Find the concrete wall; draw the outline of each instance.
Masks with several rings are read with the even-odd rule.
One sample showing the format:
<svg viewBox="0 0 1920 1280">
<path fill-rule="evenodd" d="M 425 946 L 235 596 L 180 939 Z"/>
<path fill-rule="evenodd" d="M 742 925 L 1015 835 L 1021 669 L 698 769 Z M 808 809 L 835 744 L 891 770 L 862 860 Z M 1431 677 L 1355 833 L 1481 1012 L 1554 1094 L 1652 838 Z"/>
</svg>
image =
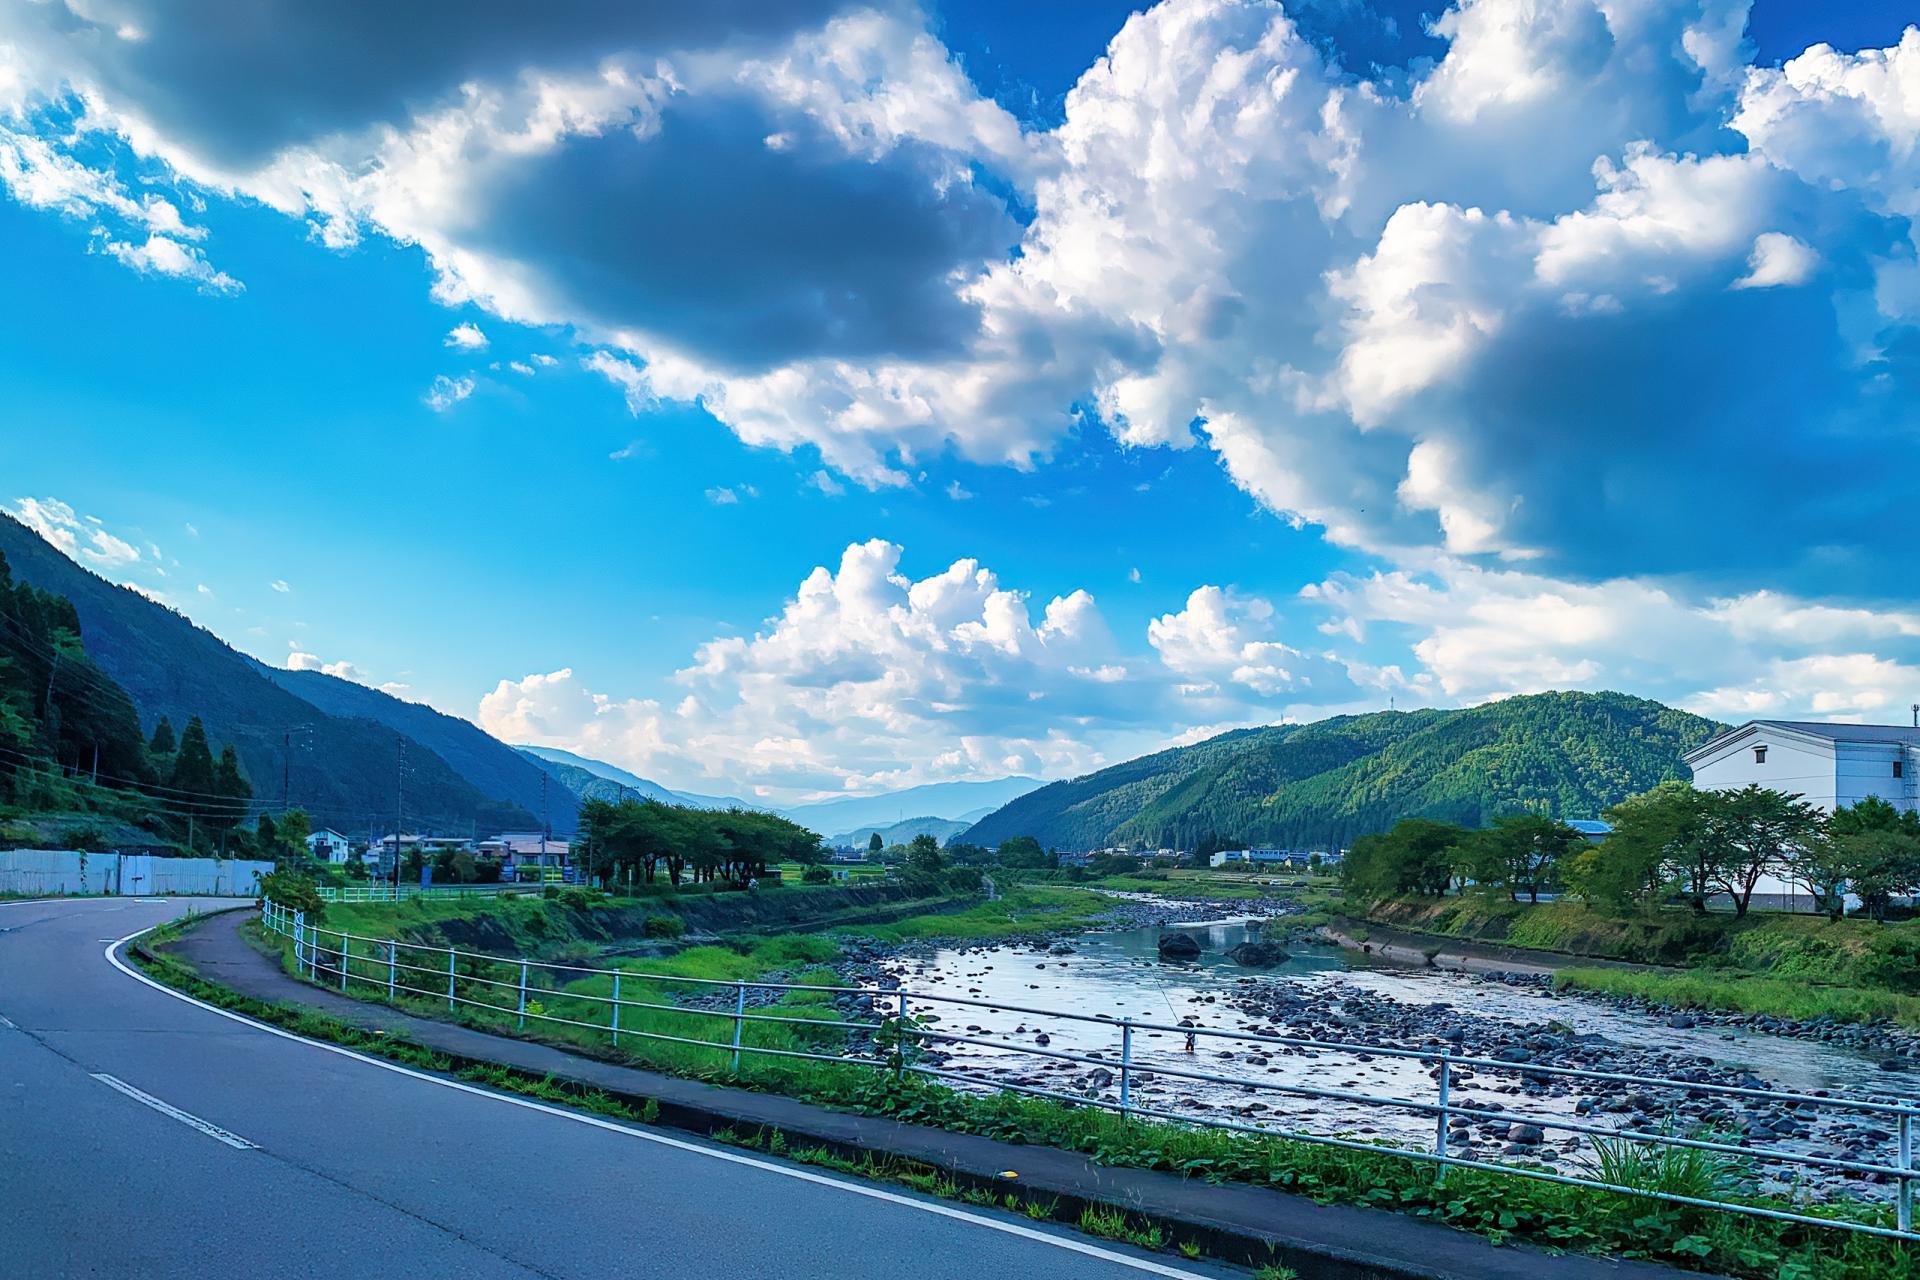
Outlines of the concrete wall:
<svg viewBox="0 0 1920 1280">
<path fill-rule="evenodd" d="M 273 870 L 272 862 L 91 853 L 63 850 L 0 850 L 0 893 L 40 896 L 83 894 L 253 896 L 259 878 Z"/>
<path fill-rule="evenodd" d="M 1837 798 L 1836 763 L 1831 743 L 1815 743 L 1770 732 L 1766 726 L 1758 726 L 1752 734 L 1743 736 L 1708 759 L 1693 762 L 1694 785 L 1703 790 L 1736 790 L 1752 784 L 1801 797 L 1824 811 L 1832 812 Z M 1755 763 L 1753 747 L 1764 745 L 1767 749 L 1765 763 Z"/>
</svg>

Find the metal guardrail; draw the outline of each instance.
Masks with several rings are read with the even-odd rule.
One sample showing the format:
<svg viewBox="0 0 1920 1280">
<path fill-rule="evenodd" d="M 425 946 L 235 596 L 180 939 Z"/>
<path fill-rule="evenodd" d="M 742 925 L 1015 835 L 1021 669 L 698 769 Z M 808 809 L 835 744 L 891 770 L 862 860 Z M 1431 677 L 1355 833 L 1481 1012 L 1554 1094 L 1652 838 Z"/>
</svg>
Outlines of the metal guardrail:
<svg viewBox="0 0 1920 1280">
<path fill-rule="evenodd" d="M 1449 1047 L 1410 1049 L 1078 1014 L 898 987 L 829 985 L 707 979 L 536 961 L 353 934 L 310 923 L 298 912 L 265 901 L 265 927 L 292 940 L 297 967 L 310 981 L 348 993 L 356 985 L 389 1002 L 412 997 L 516 1017 L 521 1028 L 530 1020 L 606 1034 L 617 1047 L 623 1036 L 717 1050 L 737 1074 L 743 1054 L 813 1060 L 936 1078 L 1154 1119 L 1263 1137 L 1280 1138 L 1429 1163 L 1442 1183 L 1451 1168 L 1473 1169 L 1812 1226 L 1914 1242 L 1915 1138 L 1920 1104 L 1661 1078 L 1462 1056 Z M 1893 1225 L 1640 1188 L 1540 1167 L 1499 1163 L 1448 1152 L 1450 1122 L 1456 1117 L 1576 1134 L 1593 1140 L 1703 1151 L 1744 1161 L 1841 1171 L 1896 1183 Z M 1886 1163 L 1643 1129 L 1611 1128 L 1574 1117 L 1487 1109 L 1453 1099 L 1458 1072 L 1505 1074 L 1521 1080 L 1593 1082 L 1781 1105 L 1799 1112 L 1826 1110 L 1876 1117 L 1891 1126 L 1896 1160 Z M 1141 1062 L 1134 1055 L 1135 1033 L 1157 1033 L 1430 1064 L 1436 1091 L 1431 1099 L 1380 1095 Z M 1394 1109 L 1434 1118 L 1431 1147 L 1421 1149 L 1144 1105 L 1135 1099 L 1135 1084 L 1150 1077 L 1202 1082 L 1298 1098 Z M 914 1061 L 914 1049 L 930 1044 L 972 1045 L 1107 1070 L 1118 1085 L 1117 1101 L 1012 1082 Z M 1109 1027 L 1115 1033 L 1117 1056 L 1079 1053 L 936 1029 L 925 1016 L 943 1004 Z M 878 1021 L 844 1021 L 748 1011 L 748 991 L 865 997 Z M 743 1036 L 748 1024 L 780 1024 L 871 1034 L 872 1053 L 818 1053 L 753 1044 Z M 622 997 L 622 982 L 723 989 L 734 995 L 730 1008 L 707 1008 Z M 731 1038 L 708 1039 L 622 1025 L 623 1010 L 646 1010 L 720 1022 Z M 610 995 L 566 988 L 588 977 L 611 979 Z M 545 1006 L 564 1001 L 580 1016 L 567 1017 Z"/>
<path fill-rule="evenodd" d="M 397 890 L 392 884 L 319 888 L 318 893 L 323 902 L 360 903 L 391 902 L 419 897 L 430 898 L 455 898 L 477 896 L 494 896 L 504 893 L 541 891 L 542 885 L 504 882 L 498 884 L 425 886 L 402 884 Z"/>
</svg>

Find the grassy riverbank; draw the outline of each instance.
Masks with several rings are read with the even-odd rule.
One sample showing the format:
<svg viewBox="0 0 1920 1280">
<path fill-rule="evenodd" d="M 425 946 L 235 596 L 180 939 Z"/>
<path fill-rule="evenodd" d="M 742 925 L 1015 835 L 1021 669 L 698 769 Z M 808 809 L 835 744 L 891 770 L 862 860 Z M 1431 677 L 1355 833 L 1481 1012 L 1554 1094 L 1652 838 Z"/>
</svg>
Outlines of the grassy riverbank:
<svg viewBox="0 0 1920 1280">
<path fill-rule="evenodd" d="M 1823 1016 L 1847 1022 L 1887 1018 L 1920 1028 L 1920 921 L 1889 925 L 1760 911 L 1739 919 L 1728 913 L 1698 917 L 1678 908 L 1613 917 L 1571 900 L 1533 905 L 1473 895 L 1446 899 L 1394 899 L 1348 908 L 1355 919 L 1443 938 L 1662 967 L 1661 971 L 1568 966 L 1556 978 L 1565 987 L 1640 998 L 1675 1006 L 1804 1019 Z"/>
<path fill-rule="evenodd" d="M 607 995 L 612 981 L 604 976 L 577 979 L 533 993 L 530 1011 L 565 1017 L 583 1025 L 518 1023 L 516 986 L 483 997 L 485 973 L 463 969 L 457 976 L 462 1002 L 450 1015 L 441 996 L 402 996 L 395 1003 L 409 1012 L 588 1050 L 598 1057 L 994 1138 L 1079 1151 L 1107 1164 L 1159 1169 L 1292 1191 L 1328 1202 L 1368 1204 L 1444 1222 L 1499 1240 L 1526 1240 L 1556 1248 L 1646 1258 L 1728 1275 L 1805 1280 L 1920 1280 L 1920 1269 L 1909 1252 L 1890 1242 L 1470 1170 L 1455 1170 L 1441 1187 L 1429 1166 L 1387 1154 L 1349 1151 L 1289 1138 L 1270 1138 L 1118 1118 L 1110 1112 L 1020 1096 L 959 1093 L 929 1080 L 858 1066 L 747 1053 L 737 1071 L 730 1066 L 731 1001 L 723 1009 L 623 1009 L 623 1030 L 718 1040 L 723 1047 L 707 1048 L 625 1034 L 616 1049 L 587 995 Z M 834 938 L 793 936 L 723 947 L 700 947 L 642 962 L 651 977 L 625 980 L 622 998 L 666 1006 L 696 990 L 688 978 L 730 982 L 781 971 L 801 981 L 827 975 L 819 966 L 835 953 Z M 745 1044 L 794 1052 L 839 1053 L 867 1044 L 864 1034 L 841 1023 L 872 1018 L 843 1012 L 823 993 L 800 993 L 753 1012 L 818 1020 L 827 1026 L 748 1021 Z M 314 1015 L 265 1006 L 248 1012 L 294 1023 L 301 1032 L 345 1039 L 365 1050 L 420 1054 L 419 1047 L 384 1042 Z M 209 985 L 163 957 L 164 976 L 208 996 Z M 1024 927 L 1023 913 L 1052 903 L 1004 906 L 1005 927 Z M 1847 1215 L 1886 1219 L 1888 1210 L 1851 1204 Z M 355 964 L 383 974 L 385 959 L 369 954 Z M 518 966 L 502 961 L 497 978 L 513 984 Z M 630 1104 L 603 1098 L 589 1105 L 617 1108 Z M 884 1034 L 876 1047 L 881 1062 L 890 1048 Z M 521 1082 L 527 1088 L 552 1090 L 552 1082 Z"/>
</svg>

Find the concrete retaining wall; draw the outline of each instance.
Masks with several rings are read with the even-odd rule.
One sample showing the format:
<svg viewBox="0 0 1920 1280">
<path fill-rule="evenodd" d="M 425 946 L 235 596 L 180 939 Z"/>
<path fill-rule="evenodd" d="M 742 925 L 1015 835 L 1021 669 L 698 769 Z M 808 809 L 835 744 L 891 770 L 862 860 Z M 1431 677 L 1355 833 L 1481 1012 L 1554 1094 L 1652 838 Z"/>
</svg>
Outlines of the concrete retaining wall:
<svg viewBox="0 0 1920 1280">
<path fill-rule="evenodd" d="M 60 850 L 0 850 L 0 893 L 39 896 L 84 894 L 253 896 L 259 878 L 273 870 L 272 862 L 197 858 L 176 858 Z"/>
</svg>

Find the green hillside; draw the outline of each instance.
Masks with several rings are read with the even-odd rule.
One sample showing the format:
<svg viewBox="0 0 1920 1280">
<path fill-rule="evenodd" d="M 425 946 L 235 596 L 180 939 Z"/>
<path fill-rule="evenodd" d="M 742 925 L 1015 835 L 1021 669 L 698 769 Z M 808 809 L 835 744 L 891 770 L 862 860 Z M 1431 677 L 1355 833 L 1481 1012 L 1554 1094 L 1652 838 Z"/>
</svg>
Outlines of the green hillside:
<svg viewBox="0 0 1920 1280">
<path fill-rule="evenodd" d="M 286 802 L 309 811 L 316 825 L 356 830 L 393 821 L 400 756 L 396 731 L 370 718 L 331 715 L 262 675 L 253 661 L 178 613 L 82 568 L 14 519 L 0 515 L 0 553 L 9 559 L 15 579 L 71 601 L 86 655 L 133 700 L 143 727 L 150 731 L 164 716 L 177 728 L 198 715 L 210 740 L 234 744 L 243 776 L 253 782 L 256 802 L 277 811 Z M 529 828 L 535 820 L 523 807 L 482 792 L 427 746 L 409 740 L 405 750 L 405 809 L 407 826 L 433 830 Z"/>
<path fill-rule="evenodd" d="M 1516 697 L 1462 710 L 1390 712 L 1239 731 L 1040 788 L 979 821 L 964 838 L 988 846 L 1015 835 L 1032 835 L 1049 848 L 1086 849 L 1116 844 L 1191 847 L 1208 834 L 1279 846 L 1340 846 L 1406 816 L 1427 816 L 1477 826 L 1502 813 L 1529 809 L 1561 817 L 1589 816 L 1664 779 L 1687 776 L 1680 756 L 1722 728 L 1714 722 L 1651 701 L 1613 693 L 1556 692 Z"/>
<path fill-rule="evenodd" d="M 537 818 L 544 813 L 552 831 L 565 836 L 575 831 L 579 800 L 568 786 L 548 780 L 544 767 L 465 720 L 354 682 L 316 671 L 293 671 L 256 664 L 261 675 L 332 716 L 371 720 L 429 749 L 482 794 L 514 805 Z"/>
</svg>

